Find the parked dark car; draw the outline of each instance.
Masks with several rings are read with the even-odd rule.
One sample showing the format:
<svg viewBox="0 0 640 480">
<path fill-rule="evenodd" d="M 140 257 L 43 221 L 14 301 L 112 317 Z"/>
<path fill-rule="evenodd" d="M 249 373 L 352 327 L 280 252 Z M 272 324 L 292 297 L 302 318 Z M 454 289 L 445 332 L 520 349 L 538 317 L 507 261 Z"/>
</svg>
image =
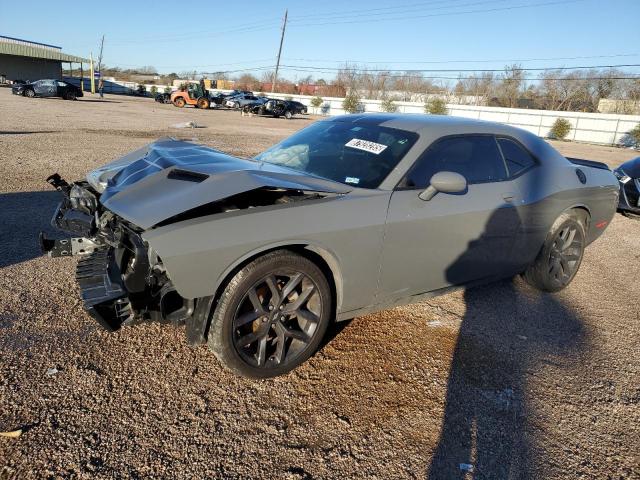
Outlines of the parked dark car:
<svg viewBox="0 0 640 480">
<path fill-rule="evenodd" d="M 485 283 L 521 274 L 528 283 L 541 290 L 555 292 L 569 285 L 579 270 L 585 248 L 602 234 L 614 215 L 618 199 L 618 182 L 607 166 L 572 163 L 542 139 L 529 132 L 501 124 L 445 116 L 385 114 L 344 115 L 313 123 L 252 159 L 238 158 L 189 142 L 163 138 L 88 174 L 86 179 L 69 184 L 55 174 L 47 180 L 64 195 L 52 223 L 76 237 L 57 241 L 40 236 L 42 250 L 53 256 L 82 255 L 76 274 L 86 310 L 110 331 L 150 320 L 184 325 L 188 342 L 208 345 L 224 365 L 236 373 L 251 377 L 267 377 L 285 373 L 306 360 L 318 349 L 330 323 L 446 293 L 455 288 Z M 390 317 L 387 328 L 400 328 L 399 321 Z"/>
<path fill-rule="evenodd" d="M 297 114 L 307 114 L 307 107 L 300 102 L 277 99 L 269 99 L 265 102 L 256 102 L 243 106 L 243 113 L 272 116 L 276 118 L 283 116 L 288 119 L 290 119 Z"/>
<path fill-rule="evenodd" d="M 80 88 L 67 82 L 54 79 L 44 79 L 17 86 L 15 93 L 29 98 L 38 97 L 61 97 L 67 100 L 74 100 L 78 97 L 82 97 L 83 93 Z"/>
<path fill-rule="evenodd" d="M 161 103 L 166 104 L 170 104 L 171 102 L 171 93 L 159 93 L 155 95 L 155 101 Z"/>
<path fill-rule="evenodd" d="M 614 175 L 618 178 L 620 190 L 618 209 L 619 212 L 628 217 L 640 219 L 640 157 L 635 158 L 624 163 L 614 170 Z"/>
<path fill-rule="evenodd" d="M 12 84 L 11 91 L 12 89 L 12 94 L 17 95 L 22 95 L 23 86 L 30 82 L 23 80 L 14 80 Z"/>
</svg>

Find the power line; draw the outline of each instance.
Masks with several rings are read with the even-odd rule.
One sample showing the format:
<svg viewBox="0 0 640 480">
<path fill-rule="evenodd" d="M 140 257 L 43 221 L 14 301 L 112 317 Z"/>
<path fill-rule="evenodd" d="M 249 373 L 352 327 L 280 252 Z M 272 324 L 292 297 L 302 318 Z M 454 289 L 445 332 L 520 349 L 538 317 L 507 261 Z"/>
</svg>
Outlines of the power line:
<svg viewBox="0 0 640 480">
<path fill-rule="evenodd" d="M 565 77 L 533 77 L 529 78 L 525 77 L 521 78 L 522 81 L 542 81 L 546 80 L 563 81 L 607 80 L 640 80 L 640 75 L 628 74 L 625 76 L 604 76 L 582 77 L 569 78 Z M 430 76 L 420 75 L 417 79 L 432 80 L 465 80 L 469 79 L 482 80 L 476 76 Z M 304 73 L 337 73 L 334 71 L 327 71 L 309 70 L 302 67 L 294 67 L 282 66 L 281 68 L 285 70 Z M 406 78 L 408 75 L 391 74 L 386 76 L 386 78 Z M 360 72 L 352 71 L 351 74 L 355 76 L 363 76 L 369 74 L 366 72 Z"/>
<path fill-rule="evenodd" d="M 398 72 L 411 73 L 440 72 L 466 72 L 464 73 L 474 72 L 489 73 L 504 72 L 506 69 L 367 69 L 365 74 L 370 73 Z M 640 67 L 640 64 L 619 64 L 617 65 L 605 65 L 583 66 L 559 67 L 518 68 L 514 68 L 514 70 L 521 71 L 545 71 L 568 70 L 604 69 Z M 315 70 L 326 72 L 337 72 L 358 70 L 357 68 L 341 67 L 319 67 L 311 66 L 283 65 L 283 67 L 300 68 L 304 68 L 312 71 Z"/>
<path fill-rule="evenodd" d="M 426 5 L 431 5 L 439 3 L 446 3 L 446 5 L 440 6 L 430 6 L 427 8 L 424 6 L 405 9 L 401 9 L 398 7 L 387 7 L 387 9 L 395 9 L 399 11 L 390 11 L 370 13 L 377 9 L 367 9 L 366 11 L 358 10 L 356 15 L 346 15 L 337 13 L 330 15 L 319 15 L 312 19 L 315 21 L 320 21 L 331 20 L 334 18 L 358 18 L 386 16 L 393 15 L 397 15 L 427 11 L 446 9 L 450 9 L 507 2 L 511 0 L 481 0 L 483 1 L 478 1 L 453 5 L 449 2 L 440 1 L 427 3 Z M 294 22 L 303 17 L 296 17 L 294 16 L 292 20 Z M 304 19 L 300 21 L 310 21 Z"/>
<path fill-rule="evenodd" d="M 574 60 L 604 58 L 635 57 L 640 57 L 640 53 L 629 53 L 627 54 L 599 55 L 589 56 L 557 57 L 517 59 L 471 60 L 451 60 L 429 61 L 400 61 L 396 60 L 388 61 L 366 61 L 344 60 L 316 59 L 301 58 L 285 57 L 285 60 L 301 61 L 308 62 L 318 62 L 352 64 L 356 65 L 361 64 L 374 64 L 378 65 L 383 64 L 442 64 L 465 63 L 491 63 L 508 62 L 519 63 L 544 61 Z"/>
<path fill-rule="evenodd" d="M 407 4 L 403 4 L 386 7 L 368 8 L 365 10 L 368 12 L 393 10 L 421 6 L 426 6 L 445 3 L 451 5 L 453 8 L 457 6 L 450 3 L 462 1 L 464 0 L 435 0 L 433 1 L 422 2 Z M 346 14 L 362 14 L 364 10 L 360 9 L 355 10 L 347 10 L 339 11 L 310 13 L 305 15 L 294 15 L 294 19 L 303 18 L 314 18 L 330 16 L 343 16 Z"/>
<path fill-rule="evenodd" d="M 197 39 L 215 37 L 223 35 L 239 33 L 249 33 L 274 29 L 277 24 L 262 23 L 253 27 L 244 27 L 218 31 L 210 31 L 198 34 L 185 34 L 178 36 L 167 36 L 132 40 L 126 41 L 114 42 L 113 45 L 120 46 L 152 42 L 156 43 L 179 42 L 196 40 Z"/>
<path fill-rule="evenodd" d="M 311 26 L 319 26 L 345 24 L 368 23 L 375 23 L 399 20 L 407 20 L 447 16 L 453 16 L 480 13 L 491 13 L 501 11 L 508 11 L 529 8 L 535 8 L 556 5 L 561 5 L 586 1 L 584 0 L 559 0 L 537 4 L 523 5 L 504 7 L 500 7 L 489 9 L 480 9 L 457 12 L 448 12 L 432 14 L 418 15 L 377 19 L 372 19 L 342 20 L 327 22 L 303 23 L 299 23 L 292 21 L 292 26 L 300 27 Z M 356 18 L 355 17 L 345 17 L 347 18 Z"/>
<path fill-rule="evenodd" d="M 152 65 L 156 68 L 179 69 L 186 69 L 188 70 L 196 68 L 205 68 L 222 66 L 245 65 L 249 65 L 255 63 L 260 63 L 268 61 L 273 61 L 275 58 L 264 58 L 266 59 L 246 60 L 248 61 L 237 62 L 221 63 L 201 65 Z M 114 63 L 106 62 L 113 66 L 120 67 L 120 66 L 127 67 L 139 67 L 143 64 L 134 64 Z"/>
</svg>

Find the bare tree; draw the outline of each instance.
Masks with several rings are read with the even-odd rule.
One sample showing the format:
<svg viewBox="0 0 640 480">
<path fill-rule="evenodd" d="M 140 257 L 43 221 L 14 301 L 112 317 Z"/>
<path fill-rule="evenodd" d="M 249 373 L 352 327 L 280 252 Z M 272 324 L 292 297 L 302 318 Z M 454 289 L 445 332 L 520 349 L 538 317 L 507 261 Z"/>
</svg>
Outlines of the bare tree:
<svg viewBox="0 0 640 480">
<path fill-rule="evenodd" d="M 504 72 L 500 77 L 500 82 L 497 88 L 497 95 L 496 95 L 502 106 L 505 106 L 511 108 L 517 107 L 520 94 L 523 86 L 524 80 L 522 66 L 515 64 L 505 67 Z"/>
</svg>

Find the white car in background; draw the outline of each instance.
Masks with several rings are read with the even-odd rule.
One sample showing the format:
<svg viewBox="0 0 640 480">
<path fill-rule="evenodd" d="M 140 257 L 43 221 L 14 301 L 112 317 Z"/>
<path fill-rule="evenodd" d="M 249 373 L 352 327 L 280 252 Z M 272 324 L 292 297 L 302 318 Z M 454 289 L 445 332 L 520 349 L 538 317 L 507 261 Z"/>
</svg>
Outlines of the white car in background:
<svg viewBox="0 0 640 480">
<path fill-rule="evenodd" d="M 246 105 L 258 102 L 266 102 L 267 99 L 263 97 L 258 97 L 254 95 L 245 94 L 241 94 L 233 97 L 228 98 L 225 102 L 225 106 L 230 108 L 237 109 L 244 107 Z"/>
</svg>

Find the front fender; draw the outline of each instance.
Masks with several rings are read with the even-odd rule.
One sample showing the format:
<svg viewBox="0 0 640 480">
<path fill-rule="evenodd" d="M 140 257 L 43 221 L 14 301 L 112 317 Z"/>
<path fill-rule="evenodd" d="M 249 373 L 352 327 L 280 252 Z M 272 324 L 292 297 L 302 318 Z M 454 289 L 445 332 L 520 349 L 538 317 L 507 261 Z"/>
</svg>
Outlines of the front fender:
<svg viewBox="0 0 640 480">
<path fill-rule="evenodd" d="M 341 197 L 300 203 L 296 206 L 264 207 L 220 214 L 194 219 L 149 230 L 141 236 L 161 258 L 169 277 L 180 295 L 190 299 L 213 295 L 231 272 L 244 262 L 266 251 L 289 246 L 302 246 L 320 255 L 331 268 L 338 293 L 336 300 L 339 311 L 348 311 L 369 305 L 374 301 L 379 273 L 378 268 L 389 192 L 375 192 L 364 196 L 353 198 Z"/>
</svg>

